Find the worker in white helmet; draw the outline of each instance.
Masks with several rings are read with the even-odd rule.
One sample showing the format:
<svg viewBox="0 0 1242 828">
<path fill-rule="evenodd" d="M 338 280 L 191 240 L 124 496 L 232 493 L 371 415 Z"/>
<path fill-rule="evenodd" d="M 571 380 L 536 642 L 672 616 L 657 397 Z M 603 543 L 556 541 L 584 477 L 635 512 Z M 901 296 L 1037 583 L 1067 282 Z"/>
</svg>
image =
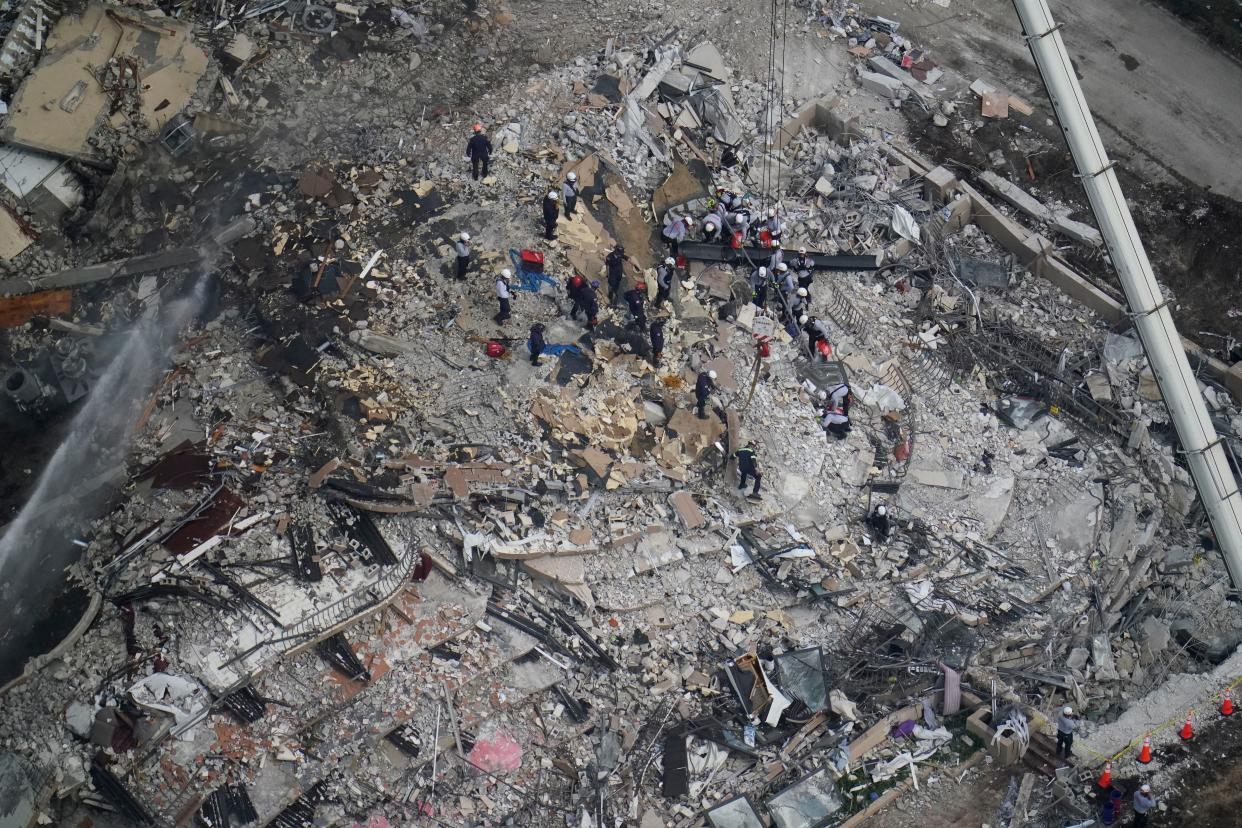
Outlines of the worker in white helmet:
<svg viewBox="0 0 1242 828">
<path fill-rule="evenodd" d="M 717 388 L 716 384 L 717 374 L 714 370 L 709 370 L 698 373 L 694 390 L 696 401 L 697 416 L 701 419 L 706 419 L 705 408 L 709 397 Z"/>
<path fill-rule="evenodd" d="M 656 279 L 657 291 L 652 306 L 659 307 L 670 298 L 671 286 L 676 275 L 676 259 L 670 256 L 665 259 L 656 269 Z"/>
<path fill-rule="evenodd" d="M 706 243 L 718 243 L 722 240 L 723 222 L 720 214 L 713 211 L 704 216 L 702 223 L 701 240 Z"/>
<path fill-rule="evenodd" d="M 680 253 L 679 244 L 685 240 L 696 222 L 692 216 L 687 215 L 675 219 L 664 226 L 662 233 L 663 237 L 669 245 L 670 255 L 677 257 Z"/>
<path fill-rule="evenodd" d="M 784 229 L 784 225 L 774 208 L 769 208 L 764 229 L 767 231 L 771 239 L 778 242 L 782 239 Z"/>
<path fill-rule="evenodd" d="M 1057 731 L 1057 755 L 1066 758 L 1071 758 L 1074 735 L 1078 722 L 1074 715 L 1073 707 L 1065 706 L 1061 710 L 1058 716 L 1056 725 Z"/>
<path fill-rule="evenodd" d="M 1149 784 L 1143 783 L 1133 796 L 1134 819 L 1133 824 L 1136 828 L 1146 828 L 1149 823 L 1149 813 L 1158 806 Z"/>
<path fill-rule="evenodd" d="M 570 171 L 566 176 L 566 178 L 561 187 L 561 193 L 564 205 L 564 214 L 567 218 L 572 215 L 575 210 L 579 194 L 579 189 L 576 172 Z"/>
<path fill-rule="evenodd" d="M 813 274 L 815 266 L 815 260 L 809 256 L 806 247 L 800 247 L 797 254 L 789 263 L 796 276 L 798 286 L 807 290 L 808 302 L 813 281 Z"/>
<path fill-rule="evenodd" d="M 503 268 L 495 283 L 495 292 L 499 305 L 499 313 L 493 317 L 497 324 L 503 324 L 511 317 L 511 291 L 510 287 L 512 272 L 509 268 Z"/>
<path fill-rule="evenodd" d="M 542 207 L 545 226 L 545 239 L 550 241 L 556 239 L 556 227 L 559 216 L 560 205 L 559 202 L 559 194 L 554 190 L 548 192 L 543 201 Z"/>
<path fill-rule="evenodd" d="M 761 265 L 752 272 L 750 279 L 750 284 L 752 291 L 752 300 L 755 305 L 762 308 L 766 302 L 768 288 L 771 282 L 769 271 L 767 267 Z"/>
<path fill-rule="evenodd" d="M 883 504 L 878 504 L 868 517 L 867 522 L 874 533 L 880 540 L 887 541 L 889 537 L 891 529 L 889 517 L 887 513 L 887 507 Z"/>
<path fill-rule="evenodd" d="M 458 280 L 464 280 L 469 267 L 471 255 L 471 237 L 469 233 L 464 231 L 459 234 L 458 239 L 455 244 L 456 264 L 456 276 Z"/>
</svg>

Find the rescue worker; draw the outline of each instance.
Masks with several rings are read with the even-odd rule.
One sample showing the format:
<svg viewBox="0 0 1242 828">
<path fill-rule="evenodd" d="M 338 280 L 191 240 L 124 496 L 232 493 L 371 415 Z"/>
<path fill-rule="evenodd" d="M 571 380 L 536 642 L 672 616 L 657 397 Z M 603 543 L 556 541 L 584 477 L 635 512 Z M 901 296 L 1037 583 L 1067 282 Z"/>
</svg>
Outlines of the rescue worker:
<svg viewBox="0 0 1242 828">
<path fill-rule="evenodd" d="M 789 308 L 792 319 L 787 321 L 794 322 L 806 314 L 808 309 L 807 289 L 799 287 L 795 292 L 794 296 L 790 299 Z M 796 335 L 796 324 L 794 328 Z"/>
<path fill-rule="evenodd" d="M 822 321 L 817 318 L 813 317 L 802 317 L 799 321 L 807 333 L 811 350 L 814 354 L 817 350 L 816 346 L 819 341 L 827 341 L 828 335 L 828 330 L 826 325 Z"/>
<path fill-rule="evenodd" d="M 771 252 L 768 265 L 769 270 L 775 270 L 778 265 L 783 263 L 784 256 L 784 252 L 778 240 L 772 240 L 769 245 Z"/>
<path fill-rule="evenodd" d="M 468 141 L 466 149 L 466 157 L 471 161 L 472 180 L 480 180 L 480 168 L 482 169 L 482 177 L 488 177 L 490 157 L 493 151 L 493 146 L 484 131 L 481 123 L 474 123 L 473 128 L 473 134 Z"/>
<path fill-rule="evenodd" d="M 664 227 L 662 233 L 664 239 L 669 243 L 670 255 L 675 257 L 679 255 L 679 246 L 681 242 L 685 241 L 690 230 L 694 225 L 694 218 L 688 215 L 675 219 Z"/>
<path fill-rule="evenodd" d="M 588 330 L 595 328 L 598 324 L 599 304 L 598 299 L 592 283 L 583 288 L 580 301 L 581 306 L 587 319 L 586 326 Z"/>
<path fill-rule="evenodd" d="M 715 380 L 717 379 L 717 374 L 713 369 L 705 372 L 700 372 L 697 376 L 694 391 L 696 399 L 697 415 L 699 419 L 706 419 L 705 408 L 710 395 L 716 390 Z"/>
<path fill-rule="evenodd" d="M 538 366 L 542 364 L 540 358 L 545 349 L 546 345 L 544 338 L 544 325 L 540 323 L 536 323 L 531 327 L 528 343 L 528 348 L 531 354 L 530 361 L 532 366 Z"/>
<path fill-rule="evenodd" d="M 579 195 L 579 191 L 576 172 L 571 171 L 566 175 L 566 180 L 562 183 L 561 190 L 564 206 L 564 214 L 567 219 L 574 213 Z"/>
<path fill-rule="evenodd" d="M 1078 723 L 1077 719 L 1073 716 L 1073 708 L 1065 705 L 1061 710 L 1058 716 L 1056 725 L 1057 729 L 1056 746 L 1058 756 L 1069 759 L 1072 754 L 1072 747 L 1074 736 Z"/>
<path fill-rule="evenodd" d="M 553 240 L 556 238 L 556 227 L 559 215 L 559 194 L 555 191 L 549 191 L 543 200 L 542 207 L 545 226 L 545 240 Z"/>
<path fill-rule="evenodd" d="M 1157 807 L 1156 799 L 1152 794 L 1150 785 L 1144 782 L 1133 796 L 1134 819 L 1133 824 L 1134 828 L 1146 828 L 1149 823 L 1149 813 Z"/>
<path fill-rule="evenodd" d="M 829 388 L 827 392 L 833 406 L 841 408 L 848 415 L 852 397 L 850 387 L 847 382 L 842 382 Z"/>
<path fill-rule="evenodd" d="M 775 208 L 769 208 L 767 211 L 767 218 L 764 229 L 766 229 L 771 239 L 778 242 L 781 240 L 784 229 L 783 221 L 777 215 Z"/>
<path fill-rule="evenodd" d="M 754 477 L 754 486 L 749 498 L 758 498 L 762 475 L 758 470 L 756 453 L 749 440 L 734 453 L 738 464 L 737 469 L 739 480 L 738 490 L 745 489 L 748 478 Z"/>
<path fill-rule="evenodd" d="M 623 246 L 619 244 L 605 257 L 607 275 L 609 303 L 615 305 L 624 275 L 624 265 L 629 259 Z"/>
<path fill-rule="evenodd" d="M 464 280 L 468 271 L 471 254 L 471 237 L 468 232 L 461 232 L 458 240 L 455 244 L 456 264 L 456 276 L 458 280 Z"/>
<path fill-rule="evenodd" d="M 728 214 L 734 212 L 741 203 L 739 196 L 723 187 L 716 187 L 716 194 L 717 202 L 721 206 L 723 214 Z"/>
<path fill-rule="evenodd" d="M 814 259 L 808 256 L 806 247 L 800 247 L 796 257 L 789 263 L 796 276 L 798 287 L 806 289 L 809 302 L 815 264 Z"/>
<path fill-rule="evenodd" d="M 880 540 L 887 541 L 890 535 L 891 530 L 889 517 L 887 513 L 887 507 L 883 504 L 879 504 L 868 517 L 867 521 L 872 530 Z"/>
<path fill-rule="evenodd" d="M 647 329 L 647 322 L 645 312 L 645 306 L 647 298 L 647 287 L 645 281 L 638 281 L 634 288 L 625 293 L 625 299 L 632 318 L 631 324 L 642 330 Z"/>
<path fill-rule="evenodd" d="M 571 301 L 570 318 L 576 320 L 578 313 L 583 310 L 583 292 L 587 284 L 585 278 L 575 272 L 567 281 L 567 293 Z"/>
<path fill-rule="evenodd" d="M 841 440 L 846 438 L 850 430 L 849 417 L 839 408 L 830 405 L 826 408 L 820 424 L 826 432 Z"/>
<path fill-rule="evenodd" d="M 763 307 L 766 302 L 768 286 L 770 281 L 768 269 L 763 266 L 759 266 L 756 270 L 752 272 L 750 279 L 750 284 L 753 296 L 752 303 L 759 307 Z"/>
<path fill-rule="evenodd" d="M 719 214 L 712 212 L 704 216 L 701 234 L 701 240 L 706 243 L 719 243 L 722 239 L 722 233 L 723 221 Z"/>
<path fill-rule="evenodd" d="M 664 321 L 661 319 L 654 319 L 651 323 L 649 328 L 650 344 L 652 355 L 652 365 L 657 368 L 659 367 L 665 343 L 664 330 L 663 332 Z"/>
<path fill-rule="evenodd" d="M 503 324 L 511 317 L 511 300 L 510 281 L 512 277 L 512 271 L 508 268 L 504 268 L 495 282 L 495 292 L 499 305 L 499 313 L 493 317 L 496 324 Z"/>
<path fill-rule="evenodd" d="M 788 301 L 794 296 L 797 288 L 793 273 L 785 262 L 781 261 L 776 264 L 772 269 L 774 275 L 774 279 L 779 286 Z"/>
<path fill-rule="evenodd" d="M 739 234 L 743 244 L 745 244 L 750 233 L 750 212 L 740 208 L 733 212 L 729 230 L 731 234 Z"/>
<path fill-rule="evenodd" d="M 659 307 L 670 298 L 672 281 L 676 272 L 676 260 L 669 256 L 656 269 L 657 283 L 657 292 L 653 302 L 654 306 Z"/>
</svg>

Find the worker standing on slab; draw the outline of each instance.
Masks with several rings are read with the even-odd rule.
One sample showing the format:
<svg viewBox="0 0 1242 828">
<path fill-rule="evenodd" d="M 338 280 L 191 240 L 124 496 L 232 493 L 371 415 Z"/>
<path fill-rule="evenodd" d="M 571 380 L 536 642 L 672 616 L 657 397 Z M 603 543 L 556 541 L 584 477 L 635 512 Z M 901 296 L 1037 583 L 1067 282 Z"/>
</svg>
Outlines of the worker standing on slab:
<svg viewBox="0 0 1242 828">
<path fill-rule="evenodd" d="M 471 236 L 466 232 L 461 232 L 455 245 L 456 261 L 456 276 L 458 280 L 464 280 L 468 271 L 471 254 Z"/>
<path fill-rule="evenodd" d="M 883 504 L 879 504 L 867 518 L 867 522 L 874 534 L 882 541 L 887 541 L 890 535 L 891 530 L 889 517 L 887 513 L 887 507 Z"/>
<path fill-rule="evenodd" d="M 592 283 L 585 286 L 582 291 L 580 303 L 586 317 L 586 326 L 588 330 L 595 328 L 598 323 L 599 305 L 598 299 L 594 287 L 596 283 Z"/>
<path fill-rule="evenodd" d="M 556 226 L 558 221 L 560 208 L 559 201 L 559 194 L 555 191 L 549 191 L 543 200 L 542 207 L 545 226 L 545 239 L 550 241 L 556 239 Z"/>
<path fill-rule="evenodd" d="M 496 324 L 503 324 L 511 317 L 511 299 L 510 282 L 513 272 L 508 268 L 504 268 L 495 282 L 495 292 L 499 306 L 499 312 L 493 317 Z"/>
<path fill-rule="evenodd" d="M 734 240 L 738 241 L 738 246 L 744 246 L 750 231 L 750 226 L 749 213 L 743 209 L 739 208 L 733 212 L 729 223 L 728 230 Z"/>
<path fill-rule="evenodd" d="M 696 411 L 699 419 L 707 419 L 705 409 L 709 397 L 716 389 L 715 381 L 718 374 L 713 370 L 698 373 L 694 390 L 696 401 Z"/>
<path fill-rule="evenodd" d="M 571 302 L 571 306 L 569 315 L 571 320 L 576 320 L 579 312 L 583 311 L 583 291 L 586 287 L 586 281 L 584 277 L 575 272 L 567 281 L 567 294 Z"/>
<path fill-rule="evenodd" d="M 605 256 L 605 263 L 607 275 L 609 304 L 615 304 L 620 290 L 624 275 L 624 264 L 629 260 L 623 245 L 619 244 Z"/>
<path fill-rule="evenodd" d="M 670 255 L 675 257 L 679 255 L 679 244 L 684 241 L 695 224 L 693 217 L 687 215 L 676 219 L 664 226 L 662 233 L 663 237 L 669 245 Z"/>
<path fill-rule="evenodd" d="M 631 326 L 637 327 L 640 331 L 648 329 L 645 311 L 647 296 L 647 286 L 645 282 L 639 281 L 634 288 L 625 293 L 625 299 L 630 313 L 632 317 Z"/>
<path fill-rule="evenodd" d="M 785 262 L 781 261 L 772 269 L 774 273 L 774 278 L 785 297 L 786 302 L 792 301 L 797 289 L 796 281 L 792 272 L 789 267 Z"/>
<path fill-rule="evenodd" d="M 756 499 L 760 497 L 759 492 L 762 476 L 757 467 L 757 455 L 751 444 L 747 442 L 734 453 L 738 464 L 737 468 L 739 479 L 738 489 L 743 490 L 746 486 L 748 478 L 754 477 L 754 486 L 749 498 Z"/>
<path fill-rule="evenodd" d="M 659 307 L 670 298 L 672 281 L 675 277 L 676 269 L 676 260 L 669 256 L 657 268 L 656 272 L 657 292 L 653 302 L 654 307 Z"/>
<path fill-rule="evenodd" d="M 801 247 L 796 255 L 789 264 L 795 274 L 798 286 L 807 290 L 808 304 L 810 300 L 810 293 L 813 282 L 813 275 L 815 264 L 814 259 L 808 256 L 806 247 Z"/>
<path fill-rule="evenodd" d="M 1072 746 L 1074 738 L 1074 733 L 1078 723 L 1073 714 L 1073 708 L 1066 706 L 1061 709 L 1056 722 L 1057 731 L 1057 756 L 1069 759 L 1072 755 Z"/>
<path fill-rule="evenodd" d="M 544 325 L 540 323 L 536 323 L 531 326 L 528 342 L 528 348 L 531 354 L 530 361 L 532 366 L 538 366 L 542 364 L 540 358 L 545 349 L 546 345 L 544 338 Z"/>
<path fill-rule="evenodd" d="M 473 134 L 469 140 L 466 149 L 466 157 L 470 160 L 473 180 L 480 180 L 480 167 L 484 178 L 489 174 L 489 163 L 493 148 L 489 138 L 484 132 L 481 122 L 473 125 Z"/>
<path fill-rule="evenodd" d="M 1149 784 L 1143 783 L 1133 796 L 1134 819 L 1133 824 L 1134 828 L 1146 828 L 1149 824 L 1149 813 L 1156 808 L 1157 803 Z"/>
<path fill-rule="evenodd" d="M 817 343 L 821 341 L 827 342 L 828 331 L 826 325 L 816 317 L 812 316 L 808 317 L 804 316 L 799 319 L 799 323 L 802 325 L 808 336 L 810 350 L 814 353 L 817 351 Z"/>
<path fill-rule="evenodd" d="M 769 270 L 775 270 L 777 266 L 783 263 L 784 257 L 784 252 L 778 240 L 773 240 L 768 244 L 771 251 L 768 266 Z"/>
<path fill-rule="evenodd" d="M 766 301 L 768 288 L 770 281 L 768 269 L 764 266 L 760 266 L 752 272 L 750 279 L 750 286 L 752 290 L 752 303 L 761 308 L 765 305 Z"/>
<path fill-rule="evenodd" d="M 664 330 L 663 331 L 664 321 L 661 319 L 655 319 L 650 323 L 649 333 L 653 367 L 659 368 L 665 343 Z"/>
<path fill-rule="evenodd" d="M 791 337 L 796 337 L 798 331 L 797 326 L 797 321 L 802 317 L 806 315 L 808 310 L 808 295 L 806 289 L 799 287 L 789 301 L 789 310 L 790 318 L 786 320 L 786 329 L 792 329 Z"/>
<path fill-rule="evenodd" d="M 570 171 L 567 176 L 561 187 L 561 193 L 564 205 L 564 214 L 567 219 L 574 213 L 578 199 L 579 191 L 576 172 Z"/>
</svg>

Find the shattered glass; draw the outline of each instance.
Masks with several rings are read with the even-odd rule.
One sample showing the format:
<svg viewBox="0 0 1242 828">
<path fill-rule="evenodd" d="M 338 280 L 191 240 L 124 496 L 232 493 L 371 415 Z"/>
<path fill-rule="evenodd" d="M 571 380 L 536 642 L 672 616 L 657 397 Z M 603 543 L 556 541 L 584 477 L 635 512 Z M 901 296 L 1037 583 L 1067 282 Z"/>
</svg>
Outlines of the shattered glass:
<svg viewBox="0 0 1242 828">
<path fill-rule="evenodd" d="M 826 708 L 828 700 L 828 692 L 824 675 L 823 654 L 821 648 L 815 647 L 791 651 L 774 656 L 779 677 L 781 689 L 803 703 L 814 713 Z"/>
<path fill-rule="evenodd" d="M 764 824 L 749 799 L 743 795 L 723 803 L 708 811 L 706 815 L 711 828 L 763 828 Z"/>
<path fill-rule="evenodd" d="M 821 769 L 801 779 L 767 800 L 766 805 L 772 816 L 775 828 L 820 828 L 831 822 L 831 817 L 843 807 L 843 802 L 833 780 Z"/>
</svg>

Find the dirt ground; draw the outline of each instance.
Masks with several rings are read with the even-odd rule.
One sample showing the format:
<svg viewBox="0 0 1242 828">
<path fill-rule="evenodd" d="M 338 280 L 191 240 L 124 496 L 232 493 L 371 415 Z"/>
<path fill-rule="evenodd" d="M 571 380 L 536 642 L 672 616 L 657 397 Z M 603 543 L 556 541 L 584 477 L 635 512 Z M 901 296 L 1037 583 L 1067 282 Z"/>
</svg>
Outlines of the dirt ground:
<svg viewBox="0 0 1242 828">
<path fill-rule="evenodd" d="M 918 792 L 912 790 L 899 797 L 894 804 L 868 822 L 868 828 L 907 828 L 916 824 L 922 828 L 961 828 L 965 826 L 995 825 L 997 812 L 1005 798 L 1011 780 L 1021 781 L 1022 769 L 1017 769 L 1016 775 L 1008 770 L 982 765 L 977 769 L 971 770 L 960 784 L 955 782 L 956 776 L 951 774 L 941 774 L 938 784 L 926 785 Z"/>
<path fill-rule="evenodd" d="M 1174 790 L 1165 800 L 1168 810 L 1156 824 L 1165 826 L 1184 825 L 1199 828 L 1233 828 L 1242 822 L 1239 812 L 1242 801 L 1242 719 L 1236 713 L 1232 719 L 1224 720 L 1209 730 L 1202 731 L 1197 735 L 1179 768 Z"/>
</svg>

